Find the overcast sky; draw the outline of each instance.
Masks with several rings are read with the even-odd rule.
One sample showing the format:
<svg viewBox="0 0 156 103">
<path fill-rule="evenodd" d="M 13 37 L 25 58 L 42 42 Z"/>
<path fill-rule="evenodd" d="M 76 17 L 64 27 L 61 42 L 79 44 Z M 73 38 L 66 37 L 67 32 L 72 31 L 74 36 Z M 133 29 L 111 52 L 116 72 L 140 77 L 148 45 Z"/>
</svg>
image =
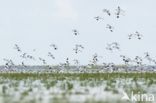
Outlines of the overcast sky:
<svg viewBox="0 0 156 103">
<path fill-rule="evenodd" d="M 39 57 L 45 58 L 49 63 L 54 63 L 64 62 L 65 58 L 69 57 L 70 61 L 73 62 L 72 59 L 79 59 L 81 64 L 87 64 L 92 57 L 93 54 L 96 53 L 103 57 L 100 62 L 109 62 L 122 63 L 119 55 L 122 54 L 133 58 L 137 55 L 142 56 L 148 51 L 152 56 L 156 58 L 156 20 L 155 22 L 156 14 L 156 0 L 0 0 L 0 64 L 3 64 L 3 58 L 14 59 L 15 63 L 19 64 L 21 60 L 18 53 L 13 48 L 15 43 L 21 47 L 22 51 L 30 54 L 35 56 L 36 58 Z M 121 45 L 121 50 L 112 53 L 105 49 L 108 43 L 112 42 L 117 42 Z M 132 39 L 134 40 L 128 40 L 128 34 L 135 32 L 135 31 L 139 31 L 143 36 L 142 40 Z M 75 44 L 82 44 L 85 48 L 82 53 L 75 55 L 73 49 Z M 119 6 L 125 11 L 123 16 L 116 20 L 115 14 L 115 10 Z M 49 50 L 56 56 L 56 60 L 52 60 L 46 56 Z M 106 29 L 106 24 L 110 24 L 114 26 L 114 32 L 112 33 Z M 102 12 L 103 9 L 109 9 L 113 15 L 110 17 Z M 58 46 L 58 51 L 55 51 L 48 46 L 53 43 Z M 80 34 L 76 37 L 72 34 L 72 29 L 77 29 Z M 104 18 L 104 20 L 98 22 L 93 18 L 96 16 L 100 16 Z M 26 64 L 39 64 L 42 62 L 36 61 L 27 61 Z M 34 53 L 33 49 L 37 49 Z"/>
</svg>

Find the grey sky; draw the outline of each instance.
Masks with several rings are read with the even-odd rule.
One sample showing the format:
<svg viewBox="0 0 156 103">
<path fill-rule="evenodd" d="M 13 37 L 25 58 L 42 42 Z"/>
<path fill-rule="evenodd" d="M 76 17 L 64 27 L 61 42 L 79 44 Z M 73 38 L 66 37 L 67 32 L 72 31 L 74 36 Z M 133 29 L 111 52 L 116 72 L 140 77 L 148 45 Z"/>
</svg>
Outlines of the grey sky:
<svg viewBox="0 0 156 103">
<path fill-rule="evenodd" d="M 121 63 L 121 59 L 119 57 L 120 53 L 131 57 L 137 56 L 135 55 L 143 56 L 145 51 L 149 51 L 153 57 L 156 57 L 156 50 L 155 46 L 156 40 L 156 24 L 155 20 L 156 16 L 156 1 L 154 0 L 0 0 L 0 45 L 1 49 L 0 54 L 0 64 L 4 63 L 2 59 L 7 58 L 13 59 L 16 63 L 20 63 L 20 59 L 18 54 L 13 48 L 14 44 L 19 44 L 23 51 L 32 54 L 36 57 L 42 57 L 48 60 L 48 63 L 55 63 L 64 62 L 66 57 L 72 58 L 70 60 L 71 62 L 74 58 L 79 59 L 81 64 L 86 64 L 95 52 L 102 56 L 101 62 L 110 62 Z M 121 51 L 114 52 L 112 53 L 106 50 L 106 44 L 112 42 L 119 42 L 121 46 Z M 143 39 L 140 41 L 136 39 L 132 40 L 128 40 L 127 35 L 136 31 L 139 31 L 143 35 Z M 120 20 L 114 17 L 115 10 L 119 5 L 125 12 L 125 16 L 121 16 Z M 73 49 L 75 44 L 82 44 L 85 48 L 85 50 L 77 55 L 74 54 Z M 110 9 L 114 16 L 109 17 L 102 12 L 102 9 Z M 56 60 L 52 60 L 47 57 L 47 52 L 50 51 L 56 56 Z M 106 29 L 106 24 L 112 24 L 115 28 L 113 33 Z M 52 43 L 56 44 L 59 48 L 57 52 L 52 50 L 49 46 Z M 103 21 L 98 22 L 93 18 L 96 16 L 100 16 L 105 17 Z M 80 33 L 80 35 L 76 37 L 72 34 L 72 29 L 77 29 Z M 36 64 L 40 63 L 39 61 L 35 62 L 29 61 L 28 64 Z M 33 49 L 36 49 L 36 52 L 33 52 Z"/>
</svg>

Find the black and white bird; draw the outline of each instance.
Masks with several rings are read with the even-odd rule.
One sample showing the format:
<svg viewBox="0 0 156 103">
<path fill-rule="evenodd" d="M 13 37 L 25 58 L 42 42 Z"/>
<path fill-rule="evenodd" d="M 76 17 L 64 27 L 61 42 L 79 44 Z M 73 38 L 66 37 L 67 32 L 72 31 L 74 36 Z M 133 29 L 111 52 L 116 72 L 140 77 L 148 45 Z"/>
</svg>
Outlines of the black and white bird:
<svg viewBox="0 0 156 103">
<path fill-rule="evenodd" d="M 83 50 L 84 48 L 82 45 L 76 44 L 74 49 L 73 49 L 77 55 L 78 52 L 82 52 L 82 48 Z"/>
<path fill-rule="evenodd" d="M 120 48 L 120 47 L 119 43 L 115 42 L 114 42 L 111 44 L 113 48 L 119 50 Z"/>
<path fill-rule="evenodd" d="M 20 55 L 21 58 L 26 59 L 27 57 L 27 53 L 24 53 Z"/>
<path fill-rule="evenodd" d="M 102 67 L 103 65 L 103 69 L 106 69 L 108 73 L 108 70 L 110 72 L 112 72 L 118 69 L 116 67 L 115 69 L 115 64 L 113 63 L 103 63 Z"/>
<path fill-rule="evenodd" d="M 136 30 L 135 34 L 140 41 L 142 39 L 143 35 L 141 34 L 137 31 Z"/>
<path fill-rule="evenodd" d="M 55 50 L 58 50 L 58 48 L 55 44 L 51 44 L 50 47 L 51 47 Z"/>
<path fill-rule="evenodd" d="M 13 61 L 10 59 L 4 59 L 6 58 L 2 59 L 6 62 L 5 64 L 5 68 L 9 69 L 13 66 L 15 65 Z"/>
<path fill-rule="evenodd" d="M 116 18 L 120 18 L 120 15 L 124 15 L 124 10 L 122 10 L 120 6 L 118 6 L 115 13 L 116 14 Z"/>
<path fill-rule="evenodd" d="M 134 62 L 138 65 L 136 66 L 141 66 L 143 61 L 141 57 L 137 56 L 134 58 Z"/>
<path fill-rule="evenodd" d="M 103 20 L 105 19 L 99 16 L 97 16 L 93 18 L 97 21 L 102 20 Z"/>
<path fill-rule="evenodd" d="M 27 67 L 24 62 L 23 60 L 22 63 L 21 63 L 23 67 Z"/>
<path fill-rule="evenodd" d="M 75 59 L 74 60 L 73 59 L 74 63 L 76 66 L 79 65 L 79 60 Z"/>
<path fill-rule="evenodd" d="M 109 16 L 111 16 L 110 10 L 106 9 L 103 9 L 103 12 L 107 14 Z"/>
<path fill-rule="evenodd" d="M 92 60 L 90 62 L 92 63 L 88 65 L 94 66 L 98 64 L 96 63 L 98 63 L 100 58 L 102 58 L 102 56 L 99 56 L 96 52 L 94 55 L 93 53 Z"/>
<path fill-rule="evenodd" d="M 34 58 L 33 56 L 28 54 L 27 56 L 26 54 L 26 58 L 33 60 L 35 60 L 35 56 Z"/>
<path fill-rule="evenodd" d="M 142 39 L 143 35 L 141 34 L 137 31 L 134 33 L 132 33 L 128 35 L 128 38 L 129 40 L 133 38 L 136 38 L 140 40 Z"/>
<path fill-rule="evenodd" d="M 74 35 L 76 36 L 80 34 L 79 33 L 78 30 L 74 29 L 72 30 Z"/>
<path fill-rule="evenodd" d="M 48 57 L 49 57 L 53 59 L 55 59 L 54 55 L 50 52 L 48 52 Z"/>
<path fill-rule="evenodd" d="M 144 55 L 145 53 L 145 58 L 150 58 L 150 56 L 149 52 L 145 52 Z"/>
<path fill-rule="evenodd" d="M 98 56 L 98 54 L 96 52 L 93 56 L 93 60 L 92 58 L 93 62 L 93 64 L 95 64 L 99 61 Z"/>
<path fill-rule="evenodd" d="M 109 24 L 108 25 L 107 23 L 106 28 L 110 30 L 110 32 L 113 32 L 114 31 L 114 27 Z"/>
<path fill-rule="evenodd" d="M 129 41 L 131 38 L 132 40 L 133 34 L 129 34 L 128 37 Z"/>
<path fill-rule="evenodd" d="M 132 60 L 129 58 L 123 55 L 121 55 L 119 56 L 123 59 L 121 60 L 126 64 L 124 65 L 129 65 L 129 64 Z"/>
<path fill-rule="evenodd" d="M 45 65 L 47 64 L 45 59 L 44 59 L 40 57 L 39 56 L 39 60 Z"/>
<path fill-rule="evenodd" d="M 117 42 L 113 42 L 109 44 L 107 44 L 106 50 L 112 51 L 116 50 L 120 50 L 120 46 Z"/>
<path fill-rule="evenodd" d="M 20 48 L 16 43 L 14 49 L 15 49 L 19 52 L 22 52 Z"/>
<path fill-rule="evenodd" d="M 69 58 L 66 58 L 66 64 L 69 65 L 70 63 L 69 62 Z"/>
<path fill-rule="evenodd" d="M 144 58 L 150 62 L 148 63 L 152 63 L 156 64 L 156 60 L 151 57 L 149 53 L 150 52 L 145 52 L 144 55 L 145 53 L 145 57 Z"/>
</svg>

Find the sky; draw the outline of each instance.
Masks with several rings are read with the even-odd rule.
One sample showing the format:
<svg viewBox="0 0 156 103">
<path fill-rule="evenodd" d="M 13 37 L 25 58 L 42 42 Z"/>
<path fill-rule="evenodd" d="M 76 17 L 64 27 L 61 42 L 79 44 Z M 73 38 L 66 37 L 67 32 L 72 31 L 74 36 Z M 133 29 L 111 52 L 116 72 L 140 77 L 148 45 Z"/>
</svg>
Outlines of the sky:
<svg viewBox="0 0 156 103">
<path fill-rule="evenodd" d="M 0 0 L 0 61 L 0 65 L 4 64 L 3 58 L 12 59 L 16 64 L 20 64 L 22 60 L 19 56 L 20 55 L 17 51 L 13 49 L 15 44 L 17 44 L 21 47 L 22 51 L 32 55 L 36 58 L 41 57 L 46 59 L 49 64 L 55 64 L 64 62 L 68 56 L 70 62 L 73 63 L 73 59 L 78 59 L 81 64 L 88 64 L 91 59 L 92 59 L 92 55 L 96 53 L 104 58 L 100 58 L 100 63 L 105 62 L 113 62 L 117 64 L 121 64 L 122 62 L 120 55 L 125 55 L 129 57 L 133 58 L 138 55 L 143 57 L 145 52 L 149 52 L 153 58 L 156 58 L 156 50 L 155 46 L 156 40 L 156 24 L 155 20 L 156 16 L 156 5 L 155 7 L 156 1 L 154 0 Z M 119 42 L 121 50 L 117 51 L 111 52 L 105 49 L 108 43 L 112 43 L 113 42 Z M 133 39 L 128 41 L 128 34 L 136 32 L 134 31 L 139 31 L 143 36 L 142 40 Z M 73 50 L 76 44 L 82 44 L 85 48 L 82 53 L 75 54 Z M 119 6 L 124 10 L 124 14 L 118 20 L 115 16 L 115 10 Z M 41 64 L 40 60 L 34 61 L 28 60 L 30 61 L 25 61 L 27 64 L 32 65 Z M 106 24 L 110 24 L 114 26 L 114 32 L 112 33 L 106 28 Z M 113 15 L 110 17 L 102 12 L 103 9 L 109 9 Z M 81 33 L 77 36 L 74 36 L 72 32 L 73 29 L 77 29 Z M 58 50 L 56 51 L 49 47 L 50 44 L 55 44 L 58 46 Z M 47 56 L 49 51 L 57 58 L 53 60 Z M 100 16 L 104 18 L 104 20 L 97 21 L 93 18 L 96 16 Z M 37 51 L 33 51 L 34 48 Z"/>
</svg>

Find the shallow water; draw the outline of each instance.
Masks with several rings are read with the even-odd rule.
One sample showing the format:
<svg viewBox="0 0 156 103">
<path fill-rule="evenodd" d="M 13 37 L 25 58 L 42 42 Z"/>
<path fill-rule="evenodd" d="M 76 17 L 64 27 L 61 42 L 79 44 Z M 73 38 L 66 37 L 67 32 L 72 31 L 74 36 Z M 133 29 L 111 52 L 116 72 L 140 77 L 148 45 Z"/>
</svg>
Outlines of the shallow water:
<svg viewBox="0 0 156 103">
<path fill-rule="evenodd" d="M 120 78 L 104 80 L 105 79 L 95 79 L 93 78 L 89 79 L 81 80 L 78 78 L 73 79 L 69 77 L 66 77 L 66 79 L 60 80 L 59 79 L 50 77 L 45 79 L 37 79 L 32 77 L 28 78 L 17 79 L 11 78 L 5 78 L 2 76 L 0 76 L 0 103 L 97 103 L 128 103 L 132 103 L 129 101 L 122 100 L 123 94 L 124 92 L 130 95 L 132 91 L 133 92 L 138 93 L 142 93 L 153 94 L 156 98 L 156 88 L 155 90 L 156 84 L 156 79 L 152 79 L 152 84 L 150 79 L 146 80 L 147 79 L 142 78 L 135 80 L 132 78 Z M 146 102 L 149 103 L 155 103 L 156 101 L 152 101 L 154 102 Z M 138 102 L 141 103 L 147 103 L 145 102 Z"/>
<path fill-rule="evenodd" d="M 68 73 L 101 73 L 110 72 L 108 73 L 115 72 L 156 72 L 156 66 L 116 66 L 112 68 L 107 68 L 103 66 L 97 66 L 93 67 L 87 66 L 58 66 L 60 65 L 56 66 L 50 66 L 46 65 L 48 66 L 25 66 L 27 67 L 19 66 L 12 66 L 9 68 L 4 67 L 6 66 L 0 66 L 0 72 L 4 72 L 2 73 L 8 72 L 6 73 L 11 72 L 16 72 L 14 73 L 20 72 L 18 73 L 22 72 L 27 73 L 27 72 L 32 73 L 40 72 L 44 73 L 47 72 L 51 72 Z"/>
</svg>

